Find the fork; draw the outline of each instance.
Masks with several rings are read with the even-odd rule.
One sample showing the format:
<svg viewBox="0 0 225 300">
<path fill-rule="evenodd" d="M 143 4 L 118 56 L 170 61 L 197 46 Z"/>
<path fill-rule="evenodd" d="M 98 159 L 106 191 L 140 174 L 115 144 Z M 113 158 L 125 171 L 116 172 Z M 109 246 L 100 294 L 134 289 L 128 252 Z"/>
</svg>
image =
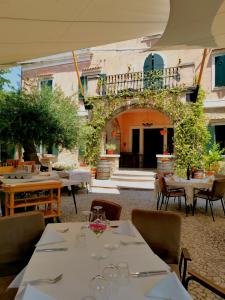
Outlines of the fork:
<svg viewBox="0 0 225 300">
<path fill-rule="evenodd" d="M 145 244 L 145 242 L 139 241 L 121 241 L 123 240 L 120 241 L 121 245 L 127 246 L 125 245 L 141 245 Z"/>
<path fill-rule="evenodd" d="M 41 278 L 28 281 L 24 281 L 22 285 L 26 285 L 25 286 L 29 284 L 35 285 L 38 284 L 47 283 L 52 284 L 56 283 L 62 279 L 63 275 L 62 273 L 57 276 L 52 278 Z"/>
</svg>

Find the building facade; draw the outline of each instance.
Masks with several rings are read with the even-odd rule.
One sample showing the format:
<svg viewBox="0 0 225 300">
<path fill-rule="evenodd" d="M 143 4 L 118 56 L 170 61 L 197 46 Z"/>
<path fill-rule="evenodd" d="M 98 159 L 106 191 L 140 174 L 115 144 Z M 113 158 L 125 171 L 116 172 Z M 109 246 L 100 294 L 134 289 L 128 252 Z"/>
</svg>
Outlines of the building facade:
<svg viewBox="0 0 225 300">
<path fill-rule="evenodd" d="M 193 92 L 195 87 L 195 82 L 201 66 L 204 49 L 167 51 L 151 51 L 151 47 L 158 40 L 159 36 L 153 36 L 97 47 L 76 52 L 79 72 L 84 91 L 84 98 L 81 93 L 71 53 L 67 53 L 28 62 L 22 66 L 22 85 L 24 89 L 31 84 L 35 84 L 41 88 L 46 85 L 53 88 L 59 86 L 66 95 L 75 95 L 80 110 L 79 115 L 88 119 L 89 111 L 85 109 L 85 97 L 92 96 L 101 96 L 120 93 L 126 90 L 130 92 L 141 91 L 148 88 L 155 89 L 182 87 L 186 90 L 181 101 L 192 101 Z M 116 144 L 116 154 L 120 154 L 120 167 L 152 168 L 156 166 L 155 153 L 173 152 L 173 125 L 170 119 L 162 113 L 157 111 L 140 107 L 136 109 L 128 108 L 114 116 L 106 125 L 103 135 L 103 144 Z M 225 49 L 213 49 L 206 58 L 201 85 L 206 92 L 205 113 L 207 117 L 209 129 L 212 135 L 212 139 L 225 147 Z M 102 152 L 106 151 L 103 146 Z"/>
</svg>

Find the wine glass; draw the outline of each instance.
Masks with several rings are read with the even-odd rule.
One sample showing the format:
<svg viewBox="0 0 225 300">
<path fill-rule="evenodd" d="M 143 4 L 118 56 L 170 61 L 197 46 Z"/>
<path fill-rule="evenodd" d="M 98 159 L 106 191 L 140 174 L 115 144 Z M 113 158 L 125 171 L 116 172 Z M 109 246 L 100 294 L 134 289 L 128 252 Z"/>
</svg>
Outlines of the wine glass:
<svg viewBox="0 0 225 300">
<path fill-rule="evenodd" d="M 91 292 L 96 299 L 97 300 L 107 300 L 109 296 L 109 286 L 108 282 L 103 276 L 99 275 L 97 275 L 91 279 L 90 286 Z"/>
<path fill-rule="evenodd" d="M 107 226 L 106 221 L 104 217 L 104 213 L 101 206 L 95 206 L 94 209 L 95 209 L 91 216 L 91 220 L 89 224 L 89 227 L 91 231 L 95 233 L 96 237 L 98 237 L 102 235 L 107 228 Z"/>
<path fill-rule="evenodd" d="M 83 225 L 82 224 L 82 228 L 89 228 L 89 223 L 92 218 L 92 211 L 85 211 L 87 210 L 81 212 L 82 216 L 82 220 L 86 223 Z"/>
<path fill-rule="evenodd" d="M 104 244 L 104 248 L 108 250 L 110 254 L 110 258 L 112 264 L 113 262 L 113 251 L 117 250 L 119 247 L 120 246 L 119 243 L 106 243 L 108 244 Z"/>
<path fill-rule="evenodd" d="M 119 282 L 119 271 L 116 265 L 111 264 L 106 266 L 105 266 L 102 273 L 105 279 L 108 280 L 109 288 L 109 295 L 116 295 L 117 290 L 118 292 Z"/>
</svg>

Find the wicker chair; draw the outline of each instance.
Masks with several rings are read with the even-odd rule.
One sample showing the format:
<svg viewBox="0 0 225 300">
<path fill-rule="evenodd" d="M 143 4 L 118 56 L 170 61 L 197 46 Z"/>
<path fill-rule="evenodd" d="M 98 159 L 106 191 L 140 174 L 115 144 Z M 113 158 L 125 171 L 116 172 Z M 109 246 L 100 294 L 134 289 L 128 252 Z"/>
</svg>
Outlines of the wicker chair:
<svg viewBox="0 0 225 300">
<path fill-rule="evenodd" d="M 180 278 L 184 285 L 186 275 L 187 267 L 187 262 L 191 260 L 190 256 L 186 248 L 181 249 L 180 245 L 181 235 L 181 218 L 178 214 L 170 212 L 160 211 L 154 211 L 138 209 L 134 209 L 132 212 L 132 221 L 135 226 L 152 250 L 162 259 L 168 264 L 169 264 L 171 268 Z"/>
<path fill-rule="evenodd" d="M 106 218 L 111 221 L 117 220 L 121 219 L 120 218 L 122 207 L 122 206 L 116 203 L 109 201 L 100 199 L 96 199 L 92 201 L 91 207 L 91 211 L 93 211 L 95 206 L 102 206 L 104 211 L 105 211 Z"/>
<path fill-rule="evenodd" d="M 207 214 L 208 204 L 209 203 L 211 211 L 211 216 L 212 214 L 213 221 L 215 221 L 213 211 L 213 202 L 220 200 L 221 202 L 224 214 L 225 216 L 225 204 L 223 198 L 225 191 L 225 179 L 218 179 L 214 180 L 213 185 L 211 190 L 207 189 L 208 190 L 202 189 L 195 189 L 194 193 L 193 208 L 193 216 L 194 214 L 197 202 L 197 198 L 201 198 L 205 200 L 206 200 L 206 208 L 205 210 Z"/>
</svg>

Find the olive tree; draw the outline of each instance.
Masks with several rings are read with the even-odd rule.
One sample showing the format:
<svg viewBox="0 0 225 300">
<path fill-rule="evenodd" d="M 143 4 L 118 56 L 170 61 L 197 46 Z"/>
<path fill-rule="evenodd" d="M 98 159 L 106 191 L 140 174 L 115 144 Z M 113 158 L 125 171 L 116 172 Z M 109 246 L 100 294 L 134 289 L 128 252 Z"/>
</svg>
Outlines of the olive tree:
<svg viewBox="0 0 225 300">
<path fill-rule="evenodd" d="M 38 161 L 36 150 L 36 145 L 42 144 L 48 147 L 54 146 L 60 146 L 64 148 L 71 149 L 77 144 L 78 128 L 78 122 L 77 107 L 73 98 L 71 97 L 66 97 L 60 89 L 51 90 L 47 88 L 40 91 L 37 89 L 32 89 L 29 93 L 25 91 L 15 92 L 0 92 L 0 142 L 11 143 L 22 146 L 24 150 L 24 160 L 33 160 Z"/>
</svg>

